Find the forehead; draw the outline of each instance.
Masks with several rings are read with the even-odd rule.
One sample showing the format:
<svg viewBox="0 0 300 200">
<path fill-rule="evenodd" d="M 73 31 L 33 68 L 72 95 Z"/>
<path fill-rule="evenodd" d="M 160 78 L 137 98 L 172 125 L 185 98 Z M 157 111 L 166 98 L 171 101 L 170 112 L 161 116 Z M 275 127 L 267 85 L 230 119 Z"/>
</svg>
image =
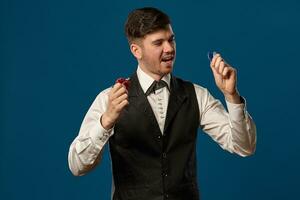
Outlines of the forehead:
<svg viewBox="0 0 300 200">
<path fill-rule="evenodd" d="M 153 41 L 160 39 L 169 39 L 172 35 L 173 37 L 174 33 L 172 29 L 171 25 L 169 25 L 165 28 L 167 29 L 160 29 L 154 32 L 147 34 L 144 38 L 144 40 Z"/>
</svg>

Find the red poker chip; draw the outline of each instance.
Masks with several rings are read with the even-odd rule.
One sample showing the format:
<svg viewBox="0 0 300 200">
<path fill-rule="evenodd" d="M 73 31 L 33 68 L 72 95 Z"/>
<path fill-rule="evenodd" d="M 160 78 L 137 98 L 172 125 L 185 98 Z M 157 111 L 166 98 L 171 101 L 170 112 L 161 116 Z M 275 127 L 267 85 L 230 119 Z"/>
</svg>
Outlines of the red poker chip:
<svg viewBox="0 0 300 200">
<path fill-rule="evenodd" d="M 117 83 L 123 84 L 126 88 L 128 90 L 130 84 L 130 80 L 128 79 L 123 78 L 119 78 L 116 80 L 116 84 Z"/>
</svg>

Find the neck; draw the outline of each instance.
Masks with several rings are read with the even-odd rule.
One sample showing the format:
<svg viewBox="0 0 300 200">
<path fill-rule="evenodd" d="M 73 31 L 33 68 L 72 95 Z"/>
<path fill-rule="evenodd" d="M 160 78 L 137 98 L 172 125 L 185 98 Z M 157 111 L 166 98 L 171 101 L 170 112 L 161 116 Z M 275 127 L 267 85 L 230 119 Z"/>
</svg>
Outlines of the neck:
<svg viewBox="0 0 300 200">
<path fill-rule="evenodd" d="M 144 72 L 155 80 L 157 81 L 161 80 L 164 75 L 165 77 L 165 74 L 158 74 L 151 72 L 145 67 L 144 66 L 143 64 L 139 63 L 139 66 L 143 71 Z"/>
</svg>

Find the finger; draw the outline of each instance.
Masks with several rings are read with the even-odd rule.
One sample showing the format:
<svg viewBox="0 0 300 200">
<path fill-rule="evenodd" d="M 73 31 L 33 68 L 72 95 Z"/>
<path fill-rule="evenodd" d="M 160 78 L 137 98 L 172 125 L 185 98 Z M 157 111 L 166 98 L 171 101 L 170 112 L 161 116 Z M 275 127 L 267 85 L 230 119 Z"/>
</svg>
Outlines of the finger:
<svg viewBox="0 0 300 200">
<path fill-rule="evenodd" d="M 125 86 L 121 86 L 118 90 L 113 93 L 112 96 L 113 99 L 117 98 L 122 95 L 125 94 L 127 94 L 127 90 L 126 90 Z"/>
<path fill-rule="evenodd" d="M 120 112 L 124 107 L 125 106 L 129 104 L 129 103 L 128 99 L 123 99 L 122 101 L 117 104 L 116 103 L 115 110 L 115 111 Z"/>
<path fill-rule="evenodd" d="M 116 106 L 122 102 L 123 101 L 128 99 L 128 97 L 127 93 L 124 93 L 124 94 L 118 97 L 114 100 L 114 105 Z"/>
<path fill-rule="evenodd" d="M 117 111 L 121 111 L 125 106 L 129 104 L 129 101 L 126 99 L 124 100 L 119 104 L 117 109 L 119 110 Z"/>
<path fill-rule="evenodd" d="M 221 61 L 219 65 L 218 70 L 219 74 L 223 74 L 222 73 L 225 67 L 225 65 L 224 61 Z"/>
<path fill-rule="evenodd" d="M 220 54 L 216 53 L 213 57 L 213 58 L 211 62 L 211 67 L 214 67 L 215 65 L 216 60 L 217 60 L 219 56 L 220 58 Z"/>
<path fill-rule="evenodd" d="M 211 66 L 211 70 L 212 70 L 214 75 L 217 75 L 218 73 L 214 66 Z"/>
<path fill-rule="evenodd" d="M 226 66 L 223 71 L 222 74 L 223 77 L 226 77 L 228 74 L 230 69 L 228 69 L 230 68 Z"/>
<path fill-rule="evenodd" d="M 114 84 L 111 90 L 111 93 L 115 93 L 115 92 L 122 87 L 122 84 L 118 83 L 117 83 L 115 84 Z"/>
<path fill-rule="evenodd" d="M 220 64 L 222 60 L 222 57 L 219 56 L 216 60 L 215 65 L 214 66 L 217 71 L 218 71 Z"/>
<path fill-rule="evenodd" d="M 121 87 L 123 86 L 119 83 L 118 83 L 113 87 L 115 88 L 112 88 L 108 96 L 109 98 L 109 102 L 111 102 L 111 103 L 120 96 L 124 93 L 125 93 L 127 92 L 123 92 L 127 90 L 123 88 L 125 87 Z M 118 84 L 119 84 L 120 85 L 116 85 Z"/>
</svg>

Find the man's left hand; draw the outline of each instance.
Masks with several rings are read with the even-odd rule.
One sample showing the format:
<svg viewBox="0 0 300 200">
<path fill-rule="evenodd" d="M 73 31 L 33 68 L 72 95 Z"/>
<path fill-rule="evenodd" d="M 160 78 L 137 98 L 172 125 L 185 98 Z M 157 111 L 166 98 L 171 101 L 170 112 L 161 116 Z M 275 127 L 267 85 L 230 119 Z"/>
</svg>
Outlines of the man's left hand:
<svg viewBox="0 0 300 200">
<path fill-rule="evenodd" d="M 219 53 L 215 54 L 210 64 L 215 80 L 217 86 L 221 91 L 224 95 L 227 101 L 238 104 L 241 103 L 240 96 L 237 89 L 237 74 L 236 69 L 235 69 L 224 61 L 224 60 Z"/>
</svg>

